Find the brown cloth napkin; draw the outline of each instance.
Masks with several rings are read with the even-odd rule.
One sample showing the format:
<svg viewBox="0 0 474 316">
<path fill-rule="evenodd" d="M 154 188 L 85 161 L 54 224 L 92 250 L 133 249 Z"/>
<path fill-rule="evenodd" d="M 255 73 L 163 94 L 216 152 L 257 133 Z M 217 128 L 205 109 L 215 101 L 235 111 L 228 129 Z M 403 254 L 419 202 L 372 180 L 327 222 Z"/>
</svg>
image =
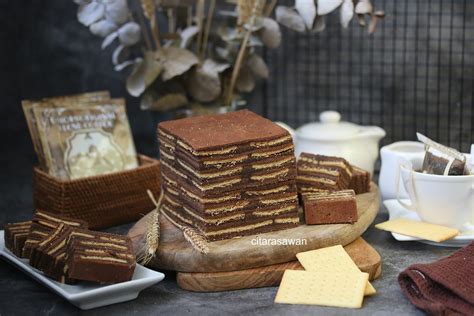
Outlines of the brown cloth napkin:
<svg viewBox="0 0 474 316">
<path fill-rule="evenodd" d="M 399 274 L 398 280 L 402 290 L 411 302 L 419 308 L 430 314 L 437 315 L 474 315 L 474 241 L 468 245 L 447 257 L 429 264 L 416 264 L 412 265 Z"/>
</svg>

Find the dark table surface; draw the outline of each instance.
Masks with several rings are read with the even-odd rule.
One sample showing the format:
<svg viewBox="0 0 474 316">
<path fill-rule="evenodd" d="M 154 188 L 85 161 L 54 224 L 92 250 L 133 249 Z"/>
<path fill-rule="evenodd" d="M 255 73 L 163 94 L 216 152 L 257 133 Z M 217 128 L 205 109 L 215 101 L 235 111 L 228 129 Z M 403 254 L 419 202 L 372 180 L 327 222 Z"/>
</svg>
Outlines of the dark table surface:
<svg viewBox="0 0 474 316">
<path fill-rule="evenodd" d="M 376 296 L 365 298 L 363 308 L 359 310 L 276 304 L 273 303 L 277 287 L 233 291 L 216 293 L 195 293 L 182 290 L 177 286 L 174 273 L 165 271 L 165 280 L 158 284 L 141 292 L 138 298 L 132 301 L 87 311 L 81 311 L 60 297 L 33 280 L 6 261 L 0 259 L 0 315 L 52 315 L 75 314 L 106 315 L 131 314 L 145 315 L 168 314 L 180 315 L 185 314 L 282 314 L 296 315 L 309 314 L 323 315 L 352 314 L 377 315 L 394 314 L 398 315 L 421 314 L 403 295 L 397 281 L 398 274 L 412 263 L 430 262 L 452 253 L 456 249 L 431 246 L 416 242 L 397 242 L 389 233 L 377 230 L 372 226 L 362 235 L 382 256 L 382 276 L 372 283 L 377 290 Z M 1 197 L 1 224 L 8 222 L 28 219 L 31 215 L 31 169 L 7 168 L 4 175 L 8 181 L 0 181 Z M 373 224 L 386 220 L 388 216 L 386 211 L 382 209 Z M 114 230 L 126 232 L 127 227 L 122 227 Z M 22 165 L 21 157 L 14 165 Z"/>
<path fill-rule="evenodd" d="M 356 310 L 289 305 L 279 305 L 273 303 L 277 288 L 267 288 L 231 291 L 218 293 L 195 293 L 182 290 L 177 286 L 174 272 L 164 271 L 166 276 L 165 280 L 158 284 L 143 291 L 136 300 L 132 301 L 87 311 L 81 311 L 27 276 L 3 260 L 0 263 L 0 315 L 39 315 L 81 314 L 100 315 L 135 314 L 144 315 L 153 314 L 220 314 L 224 313 L 237 314 L 286 314 L 293 315 L 310 314 L 354 314 L 377 315 L 394 314 L 398 315 L 417 314 L 422 314 L 408 302 L 401 292 L 397 282 L 397 274 L 411 264 L 418 262 L 429 262 L 451 253 L 455 249 L 430 246 L 415 242 L 397 242 L 388 233 L 376 230 L 372 227 L 362 236 L 376 248 L 382 257 L 382 274 L 380 278 L 372 282 L 377 291 L 376 296 L 365 298 L 362 310 Z M 386 212 L 382 211 L 376 218 L 375 223 L 383 221 L 387 218 Z"/>
</svg>

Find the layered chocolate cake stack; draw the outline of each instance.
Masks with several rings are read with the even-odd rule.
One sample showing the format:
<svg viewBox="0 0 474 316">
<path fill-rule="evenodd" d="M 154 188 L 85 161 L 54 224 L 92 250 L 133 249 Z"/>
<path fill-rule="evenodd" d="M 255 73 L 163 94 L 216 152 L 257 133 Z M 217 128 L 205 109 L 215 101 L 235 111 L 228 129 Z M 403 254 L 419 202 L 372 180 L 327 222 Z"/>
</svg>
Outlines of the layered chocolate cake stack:
<svg viewBox="0 0 474 316">
<path fill-rule="evenodd" d="M 130 280 L 134 274 L 135 262 L 131 241 L 127 236 L 92 231 L 85 229 L 87 224 L 81 221 L 62 217 L 42 211 L 37 211 L 31 222 L 8 224 L 5 228 L 8 232 L 5 236 L 6 246 L 18 256 L 21 252 L 29 260 L 29 264 L 41 271 L 47 276 L 62 283 L 74 283 L 78 280 L 105 283 L 116 283 Z M 20 235 L 20 231 L 28 234 L 22 252 L 15 246 L 14 235 Z"/>
<path fill-rule="evenodd" d="M 287 131 L 272 122 L 249 111 L 244 110 L 227 114 L 189 118 L 160 123 L 158 130 L 163 188 L 165 193 L 162 209 L 163 214 L 178 226 L 184 225 L 198 229 L 208 240 L 213 241 L 295 227 L 299 223 L 296 185 L 295 181 L 296 175 L 294 148 L 291 137 Z"/>
<path fill-rule="evenodd" d="M 320 191 L 325 192 L 343 190 L 349 188 L 352 176 L 353 170 L 351 166 L 344 158 L 336 157 L 332 157 L 307 153 L 302 153 L 298 159 L 297 168 L 298 173 L 297 180 L 299 193 L 316 192 Z"/>
</svg>

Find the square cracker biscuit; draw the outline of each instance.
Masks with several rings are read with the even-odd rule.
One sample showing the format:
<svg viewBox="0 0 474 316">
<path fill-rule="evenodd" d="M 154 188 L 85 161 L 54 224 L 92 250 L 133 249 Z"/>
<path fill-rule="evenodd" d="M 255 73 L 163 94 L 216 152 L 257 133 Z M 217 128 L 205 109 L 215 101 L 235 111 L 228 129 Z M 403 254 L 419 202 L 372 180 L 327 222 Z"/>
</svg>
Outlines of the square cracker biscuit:
<svg viewBox="0 0 474 316">
<path fill-rule="evenodd" d="M 383 230 L 401 234 L 404 235 L 419 238 L 436 242 L 442 242 L 449 239 L 453 238 L 459 234 L 459 230 L 452 228 L 428 223 L 415 221 L 407 219 L 401 218 L 396 219 L 387 221 L 374 226 L 377 228 Z"/>
<path fill-rule="evenodd" d="M 341 245 L 328 247 L 305 252 L 299 253 L 296 256 L 299 261 L 306 271 L 321 271 L 329 273 L 361 272 L 357 266 Z M 375 294 L 376 292 L 375 288 L 368 281 L 364 294 L 368 296 Z"/>
<path fill-rule="evenodd" d="M 286 270 L 284 274 L 275 299 L 275 303 L 316 305 L 351 308 L 361 308 L 364 295 L 364 290 L 367 284 L 369 274 L 360 272 L 356 273 L 351 272 L 337 273 L 331 273 L 319 271 Z"/>
</svg>

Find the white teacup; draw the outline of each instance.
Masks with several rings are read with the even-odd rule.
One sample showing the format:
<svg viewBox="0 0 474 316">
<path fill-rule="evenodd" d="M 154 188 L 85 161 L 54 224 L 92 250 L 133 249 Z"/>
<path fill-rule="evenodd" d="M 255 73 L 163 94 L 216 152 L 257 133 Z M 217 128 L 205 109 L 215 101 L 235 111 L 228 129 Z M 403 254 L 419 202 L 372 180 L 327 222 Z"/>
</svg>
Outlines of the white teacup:
<svg viewBox="0 0 474 316">
<path fill-rule="evenodd" d="M 399 163 L 405 161 L 409 161 L 416 170 L 422 167 L 425 151 L 424 144 L 420 142 L 410 141 L 400 141 L 382 147 L 380 151 L 381 161 L 381 168 L 379 176 L 379 187 L 383 200 L 392 199 L 397 198 L 397 194 L 403 198 L 408 198 L 408 195 L 399 180 Z"/>
<path fill-rule="evenodd" d="M 433 175 L 414 171 L 409 163 L 400 164 L 400 174 L 403 185 L 409 196 L 411 204 L 404 203 L 397 195 L 398 202 L 408 209 L 417 212 L 421 219 L 426 222 L 460 229 L 467 223 L 474 223 L 474 175 L 454 176 Z"/>
</svg>

